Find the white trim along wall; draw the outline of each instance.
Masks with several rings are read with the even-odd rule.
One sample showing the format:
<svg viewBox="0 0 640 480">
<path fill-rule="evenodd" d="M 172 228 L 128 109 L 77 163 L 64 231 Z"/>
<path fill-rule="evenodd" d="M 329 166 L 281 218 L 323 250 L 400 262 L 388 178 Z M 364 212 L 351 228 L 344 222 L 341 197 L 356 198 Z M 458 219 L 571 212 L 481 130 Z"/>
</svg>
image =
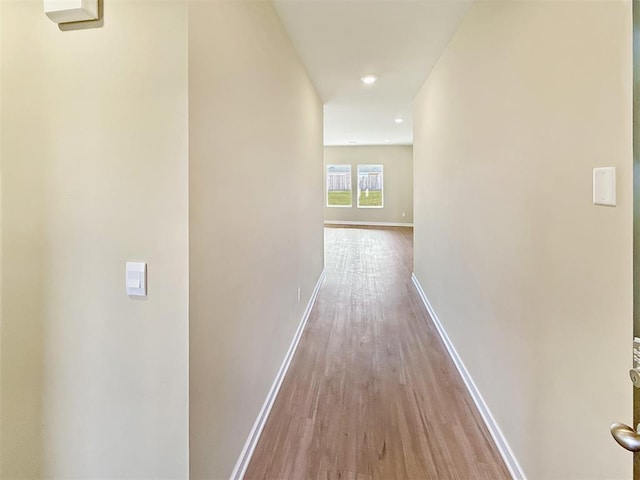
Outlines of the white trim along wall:
<svg viewBox="0 0 640 480">
<path fill-rule="evenodd" d="M 332 226 L 330 225 L 338 226 L 342 225 L 351 226 L 384 226 L 407 227 L 413 227 L 413 223 L 407 223 L 385 222 L 374 222 L 352 221 L 345 221 L 325 220 L 325 226 Z"/>
<path fill-rule="evenodd" d="M 466 387 L 481 415 L 509 471 L 514 479 L 519 480 L 526 480 L 525 474 L 496 421 L 460 357 L 428 299 L 420 283 L 414 274 L 412 274 L 412 280 L 450 356 L 462 378 Z"/>
<path fill-rule="evenodd" d="M 269 415 L 299 343 L 300 339 L 305 328 L 320 288 L 326 276 L 326 270 L 323 270 L 313 291 L 302 318 L 293 338 L 282 364 L 274 380 L 273 384 L 250 432 L 230 478 L 232 480 L 241 480 L 244 476 Z"/>
</svg>

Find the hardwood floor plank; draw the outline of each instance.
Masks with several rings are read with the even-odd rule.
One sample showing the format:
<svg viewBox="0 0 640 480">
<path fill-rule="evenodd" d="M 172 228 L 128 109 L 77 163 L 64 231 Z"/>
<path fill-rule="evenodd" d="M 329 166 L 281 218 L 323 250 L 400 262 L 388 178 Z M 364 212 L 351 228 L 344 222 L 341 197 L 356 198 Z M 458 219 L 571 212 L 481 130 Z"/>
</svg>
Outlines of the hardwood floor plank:
<svg viewBox="0 0 640 480">
<path fill-rule="evenodd" d="M 411 281 L 413 258 L 412 228 L 325 228 L 327 274 L 299 345 L 246 473 L 245 479 L 293 480 L 314 479 L 390 480 L 395 479 L 510 479 L 509 474 L 492 440 Z"/>
</svg>

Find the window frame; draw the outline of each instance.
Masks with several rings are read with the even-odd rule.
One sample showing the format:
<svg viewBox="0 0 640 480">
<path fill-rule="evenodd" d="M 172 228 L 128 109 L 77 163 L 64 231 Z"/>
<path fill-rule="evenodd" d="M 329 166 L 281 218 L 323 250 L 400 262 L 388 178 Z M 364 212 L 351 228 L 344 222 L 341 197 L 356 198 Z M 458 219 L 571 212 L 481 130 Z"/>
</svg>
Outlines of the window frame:
<svg viewBox="0 0 640 480">
<path fill-rule="evenodd" d="M 356 204 L 357 208 L 363 208 L 365 209 L 370 208 L 379 209 L 384 208 L 384 165 L 380 164 L 358 164 L 356 171 L 357 184 L 356 195 Z M 380 169 L 379 176 L 380 174 L 380 193 L 381 191 L 380 205 L 360 205 L 360 194 L 361 190 L 360 188 L 361 182 L 360 167 L 379 167 Z"/>
<path fill-rule="evenodd" d="M 349 164 L 327 164 L 325 172 L 325 203 L 326 207 L 331 208 L 353 208 L 353 165 Z M 329 170 L 331 167 L 335 167 L 348 168 L 349 169 L 348 176 L 349 195 L 350 201 L 349 205 L 331 205 L 329 202 L 329 188 L 330 184 L 329 177 Z M 334 190 L 343 192 L 344 190 Z"/>
</svg>

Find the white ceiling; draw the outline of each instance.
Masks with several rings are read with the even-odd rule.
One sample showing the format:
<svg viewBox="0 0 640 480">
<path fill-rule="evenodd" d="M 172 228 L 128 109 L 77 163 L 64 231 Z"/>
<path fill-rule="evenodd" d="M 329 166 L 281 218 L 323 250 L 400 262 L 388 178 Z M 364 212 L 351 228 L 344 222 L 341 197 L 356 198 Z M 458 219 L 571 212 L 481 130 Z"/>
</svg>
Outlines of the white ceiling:
<svg viewBox="0 0 640 480">
<path fill-rule="evenodd" d="M 412 100 L 453 36 L 473 0 L 274 0 L 276 9 L 288 33 L 299 53 L 324 103 L 324 145 L 361 145 L 412 144 Z M 374 85 L 366 86 L 359 80 L 366 74 L 375 74 L 379 78 Z M 404 117 L 404 123 L 394 123 L 394 117 Z"/>
</svg>

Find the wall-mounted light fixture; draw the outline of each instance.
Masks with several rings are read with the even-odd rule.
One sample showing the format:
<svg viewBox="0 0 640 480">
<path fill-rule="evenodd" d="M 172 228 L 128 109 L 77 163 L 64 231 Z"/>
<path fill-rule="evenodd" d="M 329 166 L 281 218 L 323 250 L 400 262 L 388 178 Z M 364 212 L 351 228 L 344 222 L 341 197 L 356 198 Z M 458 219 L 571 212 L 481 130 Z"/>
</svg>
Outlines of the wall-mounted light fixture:
<svg viewBox="0 0 640 480">
<path fill-rule="evenodd" d="M 98 4 L 98 0 L 44 0 L 44 12 L 52 21 L 59 24 L 64 23 L 78 22 L 94 20 L 98 19 L 99 15 Z"/>
</svg>

